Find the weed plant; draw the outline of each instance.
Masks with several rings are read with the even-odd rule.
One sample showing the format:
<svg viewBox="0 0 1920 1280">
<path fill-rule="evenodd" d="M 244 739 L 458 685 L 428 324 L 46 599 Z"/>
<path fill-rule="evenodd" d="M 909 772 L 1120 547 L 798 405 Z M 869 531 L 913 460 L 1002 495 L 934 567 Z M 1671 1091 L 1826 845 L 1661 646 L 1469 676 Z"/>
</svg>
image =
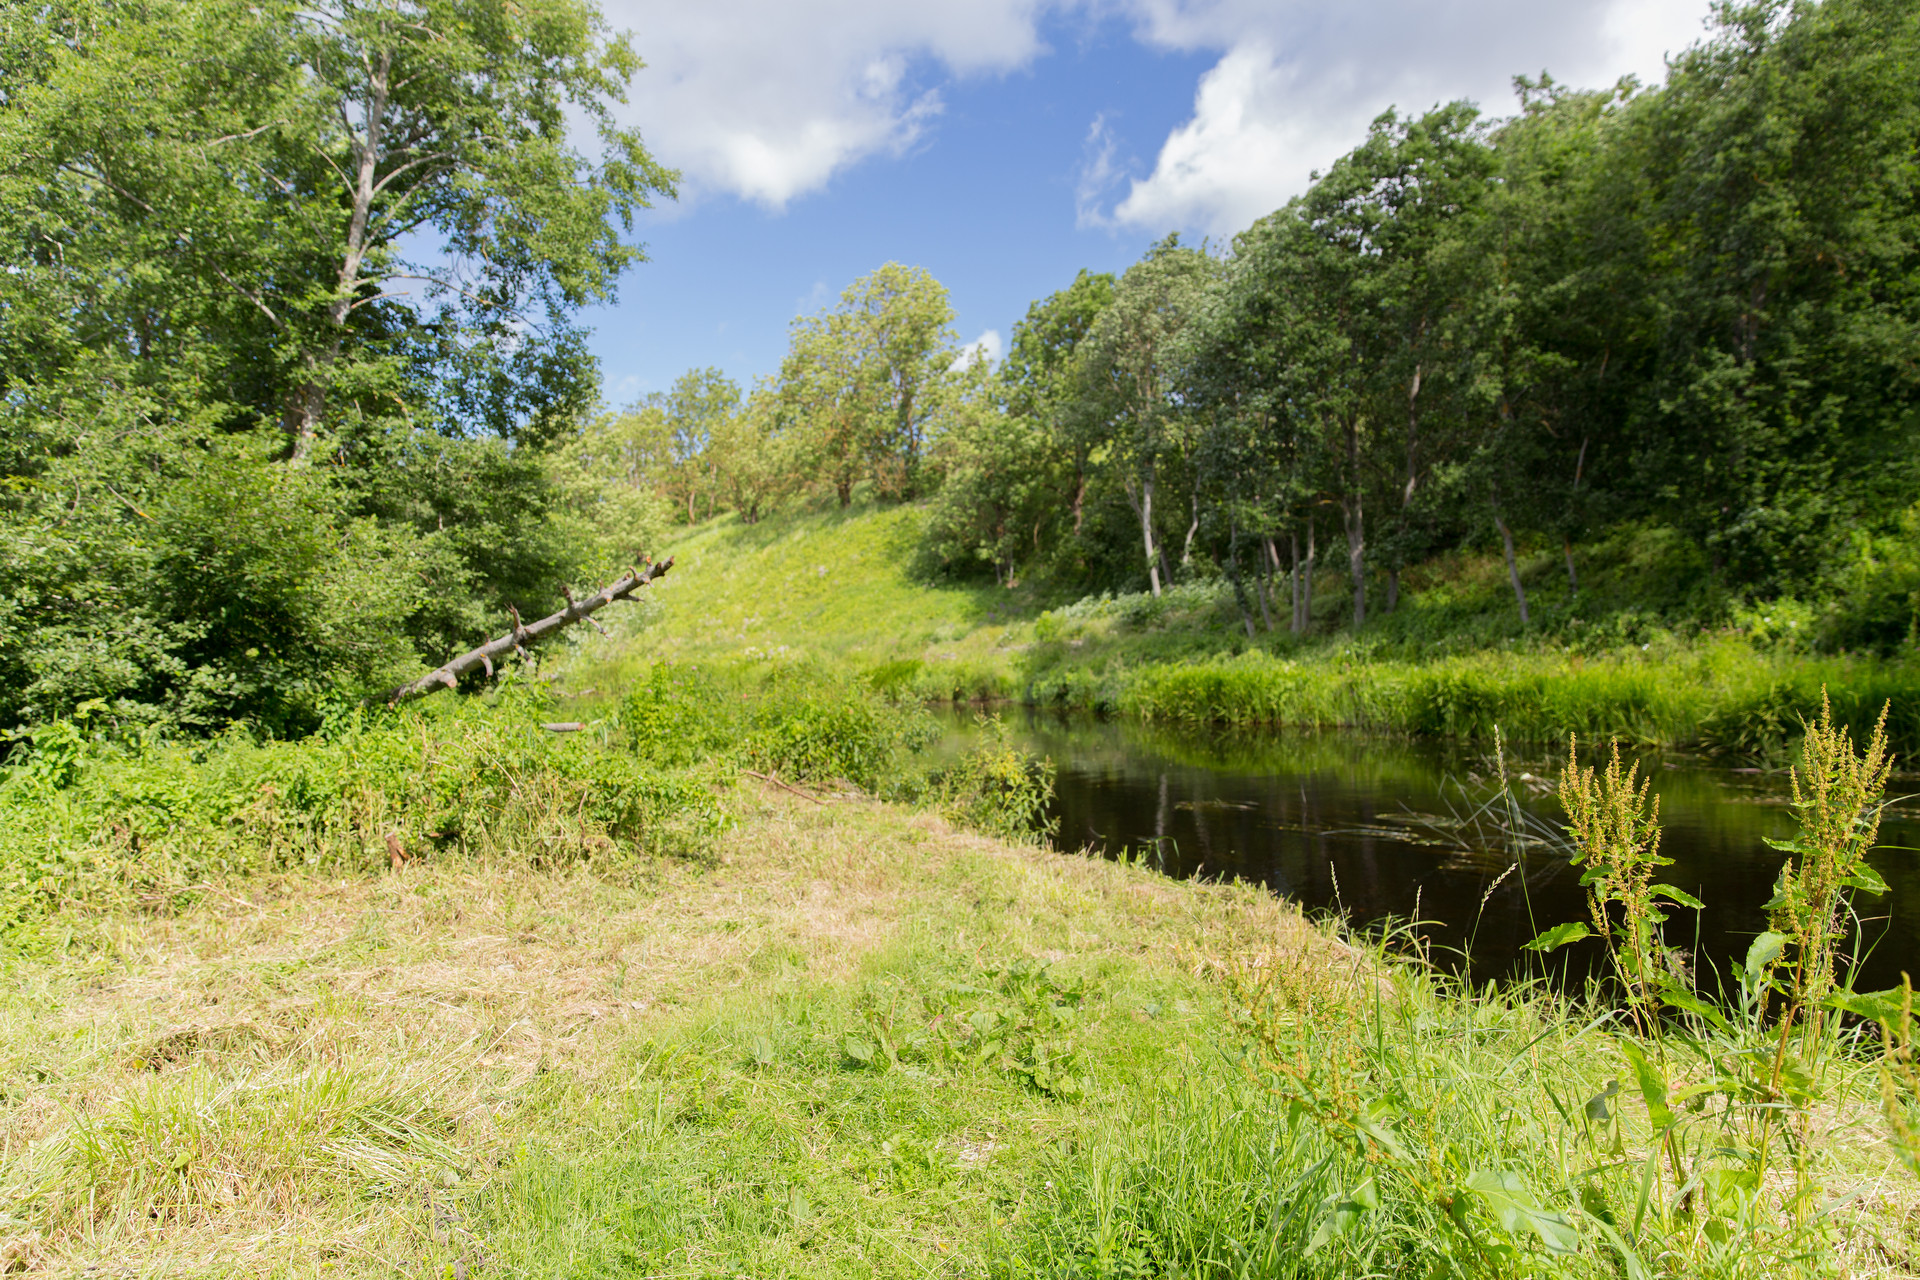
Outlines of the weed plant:
<svg viewBox="0 0 1920 1280">
<path fill-rule="evenodd" d="M 1615 750 L 1600 769 L 1570 759 L 1561 784 L 1571 851 L 1591 895 L 1591 921 L 1555 926 L 1535 943 L 1544 952 L 1596 931 L 1606 939 L 1613 975 L 1569 996 L 1541 978 L 1478 989 L 1427 964 L 1412 926 L 1362 945 L 1344 970 L 1304 964 L 1300 944 L 1246 939 L 1219 971 L 1230 1014 L 1241 1033 L 1226 1072 L 1205 1064 L 1161 1089 L 1157 1105 L 1057 1159 L 1046 1229 L 1010 1248 L 1003 1273 L 1024 1276 L 1618 1276 L 1746 1277 L 1908 1274 L 1915 1251 L 1916 1085 L 1910 990 L 1858 994 L 1847 981 L 1850 895 L 1883 888 L 1866 863 L 1891 762 L 1879 728 L 1861 749 L 1828 709 L 1805 728 L 1793 785 L 1798 826 L 1771 905 L 1771 927 L 1755 939 L 1728 997 L 1702 988 L 1662 932 L 1665 910 L 1692 900 L 1659 881 L 1658 797 Z"/>
</svg>

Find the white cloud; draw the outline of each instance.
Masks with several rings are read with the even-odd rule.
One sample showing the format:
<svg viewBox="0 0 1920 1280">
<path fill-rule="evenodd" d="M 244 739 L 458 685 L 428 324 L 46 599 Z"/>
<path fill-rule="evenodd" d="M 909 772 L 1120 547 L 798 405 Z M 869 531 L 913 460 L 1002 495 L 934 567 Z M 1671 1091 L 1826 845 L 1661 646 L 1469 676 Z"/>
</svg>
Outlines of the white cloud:
<svg viewBox="0 0 1920 1280">
<path fill-rule="evenodd" d="M 656 155 L 686 173 L 686 197 L 730 193 L 778 210 L 864 158 L 901 155 L 923 141 L 943 111 L 942 86 L 954 78 L 999 75 L 1028 66 L 1046 52 L 1039 25 L 1046 15 L 1077 12 L 1131 23 L 1136 39 L 1153 47 L 1221 54 L 1196 91 L 1193 117 L 1166 137 L 1150 174 L 1128 181 L 1123 146 L 1106 115 L 1093 120 L 1075 194 L 1078 224 L 1230 231 L 1277 205 L 1364 134 L 1366 122 L 1389 104 L 1414 111 L 1457 96 L 1473 97 L 1493 113 L 1508 110 L 1510 75 L 1547 68 L 1564 81 L 1606 83 L 1625 71 L 1659 79 L 1662 54 L 1696 39 L 1708 0 L 916 0 L 708 0 L 604 0 L 611 24 L 629 29 L 649 68 L 635 78 L 627 118 L 643 126 Z"/>
<path fill-rule="evenodd" d="M 1182 49 L 1223 48 L 1221 60 L 1199 81 L 1193 116 L 1167 135 L 1150 175 L 1134 180 L 1109 215 L 1083 204 L 1076 212 L 1083 225 L 1103 220 L 1157 233 L 1181 227 L 1228 235 L 1303 190 L 1311 175 L 1363 138 L 1368 121 L 1390 105 L 1414 112 L 1460 96 L 1475 100 L 1491 115 L 1511 110 L 1511 76 L 1546 69 L 1567 83 L 1602 85 L 1630 72 L 1651 83 L 1664 75 L 1663 57 L 1700 37 L 1707 0 L 1611 0 L 1607 3 L 1525 0 L 1358 0 L 1337 6 L 1305 0 L 1135 0 L 1136 34 L 1147 43 Z"/>
<path fill-rule="evenodd" d="M 998 329 L 985 329 L 974 341 L 963 345 L 950 367 L 956 370 L 964 367 L 977 356 L 983 358 L 990 364 L 998 362 L 1004 351 L 1004 341 Z"/>
<path fill-rule="evenodd" d="M 918 141 L 942 107 L 938 89 L 916 83 L 915 68 L 937 67 L 943 75 L 964 76 L 1001 73 L 1025 65 L 1042 51 L 1035 18 L 1044 0 L 928 0 L 906 5 L 893 0 L 736 0 L 732 3 L 689 4 L 684 0 L 608 0 L 604 7 L 613 26 L 632 29 L 635 48 L 650 65 L 633 82 L 628 117 L 644 126 L 649 144 L 663 161 L 684 170 L 689 196 L 712 190 L 735 194 L 776 209 L 826 183 L 837 171 L 870 155 L 899 155 Z"/>
<path fill-rule="evenodd" d="M 1104 115 L 1096 115 L 1089 129 L 1083 148 L 1083 159 L 1076 185 L 1076 227 L 1111 226 L 1111 219 L 1102 211 L 1102 205 L 1115 185 L 1125 177 L 1117 160 L 1117 143 Z"/>
</svg>

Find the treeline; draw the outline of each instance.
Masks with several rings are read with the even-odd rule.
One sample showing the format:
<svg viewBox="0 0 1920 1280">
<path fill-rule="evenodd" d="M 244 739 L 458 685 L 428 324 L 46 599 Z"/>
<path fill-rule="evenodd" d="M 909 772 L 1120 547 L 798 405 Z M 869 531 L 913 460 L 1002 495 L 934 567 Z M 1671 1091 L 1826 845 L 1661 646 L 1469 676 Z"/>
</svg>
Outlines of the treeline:
<svg viewBox="0 0 1920 1280">
<path fill-rule="evenodd" d="M 510 603 L 534 613 L 570 581 L 593 580 L 641 556 L 665 521 L 656 501 L 575 464 L 562 449 L 598 404 L 599 378 L 574 317 L 581 306 L 606 299 L 641 251 L 623 237 L 634 214 L 675 182 L 611 112 L 639 60 L 583 0 L 50 0 L 0 7 L 0 726 L 70 717 L 94 731 L 213 730 L 235 720 L 292 733 L 503 628 Z"/>
<path fill-rule="evenodd" d="M 1072 593 L 1230 581 L 1248 629 L 1304 629 L 1336 565 L 1356 623 L 1397 607 L 1404 572 L 1458 546 L 1504 547 L 1524 618 L 1523 557 L 1551 547 L 1576 587 L 1583 547 L 1622 530 L 1660 527 L 1693 549 L 1722 597 L 1821 599 L 1835 644 L 1883 648 L 1911 642 L 1920 613 L 1920 10 L 1898 0 L 1735 6 L 1658 88 L 1584 92 L 1522 79 L 1518 114 L 1490 121 L 1463 103 L 1411 117 L 1388 113 L 1305 193 L 1216 252 L 1168 238 L 1119 278 L 1089 273 L 1032 306 L 997 365 L 960 347 L 945 290 L 924 271 L 888 264 L 794 327 L 782 368 L 747 391 L 709 369 L 623 413 L 604 413 L 578 310 L 607 300 L 642 251 L 626 237 L 632 217 L 676 182 L 612 112 L 639 60 L 586 0 L 52 0 L 0 12 L 0 730 L 64 719 L 123 735 L 246 724 L 297 733 L 500 629 L 510 606 L 534 613 L 650 552 L 670 519 L 759 518 L 785 501 L 926 503 L 924 569 Z"/>
<path fill-rule="evenodd" d="M 1664 87 L 1575 91 L 1546 78 L 1517 80 L 1518 114 L 1492 121 L 1464 102 L 1412 117 L 1389 112 L 1303 194 L 1214 253 L 1167 238 L 1119 278 L 1089 273 L 1031 307 L 997 369 L 960 357 L 942 290 L 924 273 L 890 265 L 852 287 L 836 308 L 797 323 L 784 368 L 746 397 L 712 371 L 595 432 L 626 439 L 649 433 L 657 471 L 689 519 L 732 508 L 750 520 L 796 490 L 844 503 L 861 484 L 887 500 L 931 495 L 926 554 L 953 572 L 990 571 L 1004 584 L 1038 574 L 1062 589 L 1153 589 L 1196 575 L 1230 579 L 1249 628 L 1305 628 L 1316 569 L 1341 568 L 1355 625 L 1397 606 L 1403 571 L 1461 545 L 1501 548 L 1521 619 L 1530 611 L 1518 557 L 1551 547 L 1577 595 L 1581 547 L 1611 530 L 1663 526 L 1698 551 L 1703 585 L 1723 598 L 1844 597 L 1829 632 L 1837 644 L 1882 647 L 1910 642 L 1920 608 L 1920 60 L 1920 10 L 1895 0 L 1726 8 L 1713 35 L 1678 58 Z"/>
</svg>

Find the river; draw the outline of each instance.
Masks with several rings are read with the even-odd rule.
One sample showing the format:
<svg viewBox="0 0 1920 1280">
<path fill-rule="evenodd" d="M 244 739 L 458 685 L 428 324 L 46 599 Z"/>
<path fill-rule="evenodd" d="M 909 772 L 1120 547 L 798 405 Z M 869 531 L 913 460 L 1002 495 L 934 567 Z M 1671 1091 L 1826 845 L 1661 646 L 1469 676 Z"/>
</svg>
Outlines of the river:
<svg viewBox="0 0 1920 1280">
<path fill-rule="evenodd" d="M 1358 926 L 1409 920 L 1435 960 L 1480 980 L 1511 975 L 1540 960 L 1522 946 L 1553 923 L 1587 919 L 1584 893 L 1557 840 L 1561 813 L 1552 789 L 1562 763 L 1537 750 L 1509 754 L 1506 763 L 1515 816 L 1501 823 L 1499 806 L 1470 819 L 1497 791 L 1491 751 L 1339 734 L 1182 733 L 1124 721 L 1009 708 L 1001 716 L 1013 740 L 1055 762 L 1055 847 L 1139 859 L 1173 877 L 1240 878 L 1296 900 L 1312 913 L 1338 912 Z M 1663 880 L 1701 899 L 1704 910 L 1672 909 L 1667 938 L 1695 955 L 1705 985 L 1765 927 L 1764 908 L 1783 858 L 1764 842 L 1793 834 L 1787 778 L 1638 752 L 1661 800 Z M 1856 979 L 1860 990 L 1898 985 L 1902 971 L 1920 971 L 1920 813 L 1911 799 L 1888 808 L 1873 862 L 1892 888 L 1887 897 L 1859 899 L 1859 933 L 1868 945 Z M 1600 956 L 1592 943 L 1555 954 L 1553 972 L 1578 979 Z M 956 710 L 951 721 L 955 747 L 978 732 L 972 713 Z M 1895 797 L 1920 790 L 1912 778 L 1891 788 Z"/>
</svg>

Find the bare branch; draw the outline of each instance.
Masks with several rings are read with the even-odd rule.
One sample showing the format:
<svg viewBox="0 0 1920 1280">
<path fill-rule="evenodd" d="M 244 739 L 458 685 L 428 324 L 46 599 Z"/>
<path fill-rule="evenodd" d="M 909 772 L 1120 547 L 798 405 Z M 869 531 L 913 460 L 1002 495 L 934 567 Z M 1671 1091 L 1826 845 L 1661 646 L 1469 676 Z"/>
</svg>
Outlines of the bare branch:
<svg viewBox="0 0 1920 1280">
<path fill-rule="evenodd" d="M 242 286 L 232 279 L 220 267 L 216 266 L 212 269 L 218 277 L 243 298 L 251 302 L 278 329 L 284 329 L 284 323 L 264 301 L 257 291 L 250 290 Z"/>
</svg>

